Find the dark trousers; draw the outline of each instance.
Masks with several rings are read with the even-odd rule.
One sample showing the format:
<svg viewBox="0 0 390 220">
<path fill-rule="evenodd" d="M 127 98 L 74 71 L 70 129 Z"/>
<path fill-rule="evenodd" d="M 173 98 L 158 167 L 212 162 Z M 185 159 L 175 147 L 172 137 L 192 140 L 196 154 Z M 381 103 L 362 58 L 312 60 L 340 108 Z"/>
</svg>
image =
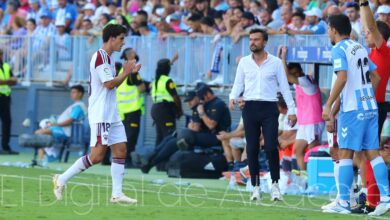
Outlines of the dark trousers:
<svg viewBox="0 0 390 220">
<path fill-rule="evenodd" d="M 174 153 L 178 151 L 177 143 L 177 138 L 175 137 L 167 137 L 163 139 L 163 140 L 156 148 L 154 156 L 151 157 L 150 164 L 151 166 L 155 166 L 160 163 L 168 160 Z"/>
<path fill-rule="evenodd" d="M 187 128 L 183 128 L 179 133 L 178 135 L 178 139 L 184 139 L 187 145 L 188 145 L 186 149 L 187 150 L 193 150 L 195 146 L 198 146 L 203 148 L 207 148 L 215 146 L 222 146 L 221 142 L 217 139 L 216 134 L 213 134 L 209 132 L 197 132 Z"/>
<path fill-rule="evenodd" d="M 245 106 L 242 113 L 247 144 L 247 154 L 248 162 L 251 178 L 251 182 L 253 186 L 259 186 L 259 160 L 258 162 L 259 154 L 259 141 L 261 133 L 263 131 L 264 143 L 264 148 L 269 164 L 272 182 L 277 182 L 280 178 L 279 152 L 277 147 L 278 143 L 278 119 L 279 113 L 276 102 L 254 101 L 246 101 Z"/>
<path fill-rule="evenodd" d="M 378 129 L 379 139 L 381 136 L 381 132 L 385 121 L 387 116 L 387 113 L 389 109 L 389 104 L 387 103 L 378 103 Z"/>
<path fill-rule="evenodd" d="M 156 128 L 156 147 L 160 144 L 164 137 L 165 137 L 173 133 L 176 129 L 176 112 L 174 103 L 167 102 L 164 102 L 160 103 L 154 103 L 151 109 L 151 116 L 154 121 Z"/>
<path fill-rule="evenodd" d="M 130 164 L 131 158 L 131 153 L 135 151 L 135 148 L 137 143 L 140 130 L 141 110 L 136 110 L 138 111 L 131 112 L 124 115 L 125 119 L 122 121 L 124 125 L 127 138 L 127 155 L 126 162 Z"/>
<path fill-rule="evenodd" d="M 11 129 L 11 109 L 10 111 L 11 105 L 11 97 L 9 96 L 0 95 L 0 116 L 2 127 L 2 139 L 1 144 L 4 151 L 8 151 L 11 150 L 9 145 Z"/>
</svg>

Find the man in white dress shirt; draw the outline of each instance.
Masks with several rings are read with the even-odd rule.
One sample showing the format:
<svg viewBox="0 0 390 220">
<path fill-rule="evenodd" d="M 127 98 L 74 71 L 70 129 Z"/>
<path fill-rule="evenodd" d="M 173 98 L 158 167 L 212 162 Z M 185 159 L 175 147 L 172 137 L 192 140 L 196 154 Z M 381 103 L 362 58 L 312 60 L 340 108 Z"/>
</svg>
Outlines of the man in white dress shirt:
<svg viewBox="0 0 390 220">
<path fill-rule="evenodd" d="M 288 106 L 288 119 L 291 126 L 294 126 L 297 120 L 295 113 L 295 104 L 292 97 L 282 61 L 264 50 L 267 43 L 268 37 L 267 32 L 261 29 L 254 29 L 249 32 L 251 54 L 242 58 L 238 65 L 235 81 L 230 95 L 229 108 L 232 110 L 241 92 L 244 92 L 243 97 L 245 104 L 243 111 L 243 116 L 247 148 L 248 163 L 251 177 L 251 182 L 254 187 L 253 193 L 250 199 L 255 200 L 261 199 L 259 187 L 259 164 L 258 160 L 259 148 L 259 138 L 262 131 L 263 133 L 265 150 L 269 164 L 272 179 L 271 196 L 272 201 L 283 200 L 278 185 L 280 168 L 279 164 L 278 139 L 278 117 L 279 113 L 277 105 L 277 93 L 279 88 Z"/>
</svg>

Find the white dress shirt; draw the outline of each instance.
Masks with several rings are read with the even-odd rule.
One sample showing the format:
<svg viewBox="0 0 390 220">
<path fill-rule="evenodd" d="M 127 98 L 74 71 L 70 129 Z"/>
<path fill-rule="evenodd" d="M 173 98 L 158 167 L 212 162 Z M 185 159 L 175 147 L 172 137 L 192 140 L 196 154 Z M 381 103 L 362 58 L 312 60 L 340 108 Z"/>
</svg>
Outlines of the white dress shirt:
<svg viewBox="0 0 390 220">
<path fill-rule="evenodd" d="M 238 65 L 234 83 L 230 96 L 230 100 L 236 100 L 242 91 L 244 91 L 243 98 L 246 101 L 270 101 L 274 102 L 278 101 L 277 96 L 278 89 L 280 90 L 285 100 L 288 107 L 288 115 L 295 114 L 295 104 L 293 100 L 282 61 L 276 57 L 267 52 L 267 58 L 260 66 L 256 63 L 251 54 L 242 58 L 241 59 Z"/>
</svg>

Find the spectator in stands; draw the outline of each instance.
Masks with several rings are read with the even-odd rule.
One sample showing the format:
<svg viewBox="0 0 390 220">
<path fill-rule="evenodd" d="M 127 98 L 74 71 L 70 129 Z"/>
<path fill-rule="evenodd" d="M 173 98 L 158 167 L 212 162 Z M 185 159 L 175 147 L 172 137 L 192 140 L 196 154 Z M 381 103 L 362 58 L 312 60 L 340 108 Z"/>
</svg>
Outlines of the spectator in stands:
<svg viewBox="0 0 390 220">
<path fill-rule="evenodd" d="M 216 35 L 218 32 L 216 28 L 215 22 L 214 22 L 213 18 L 209 17 L 203 17 L 200 21 L 201 28 L 202 30 L 202 34 L 207 35 Z"/>
<path fill-rule="evenodd" d="M 234 43 L 238 42 L 238 41 L 241 37 L 248 36 L 249 36 L 250 29 L 251 30 L 257 28 L 261 27 L 259 26 L 261 25 L 257 24 L 254 16 L 251 12 L 244 12 L 240 20 L 240 24 L 242 28 L 241 31 L 240 31 L 236 33 L 232 33 L 232 36 L 231 36 Z"/>
<path fill-rule="evenodd" d="M 360 21 L 359 10 L 359 6 L 354 2 L 350 2 L 346 4 L 346 10 L 345 12 L 349 19 L 351 23 L 352 29 L 359 35 L 360 35 L 362 27 L 362 25 Z"/>
<path fill-rule="evenodd" d="M 0 107 L 1 105 L 0 112 L 0 118 L 2 126 L 1 128 L 2 132 L 1 139 L 2 150 L 0 150 L 0 154 L 7 154 L 14 155 L 19 153 L 11 149 L 9 144 L 11 135 L 11 90 L 10 86 L 16 85 L 17 81 L 12 72 L 10 65 L 3 60 L 4 55 L 2 50 L 0 48 Z"/>
<path fill-rule="evenodd" d="M 221 0 L 213 0 L 210 2 L 210 6 L 217 11 L 226 11 L 229 7 L 229 5 L 225 2 L 227 1 Z"/>
<path fill-rule="evenodd" d="M 327 17 L 329 17 L 333 15 L 341 14 L 342 12 L 338 6 L 334 5 L 332 6 L 330 6 L 327 10 Z"/>
<path fill-rule="evenodd" d="M 262 9 L 260 12 L 259 18 L 260 20 L 260 25 L 264 26 L 261 28 L 264 28 L 268 30 L 271 29 L 277 30 L 281 28 L 283 24 L 283 22 L 281 21 L 273 20 L 269 11 L 265 9 Z"/>
<path fill-rule="evenodd" d="M 195 3 L 196 10 L 198 13 L 205 17 L 206 16 L 213 18 L 215 17 L 216 10 L 210 7 L 209 5 L 209 1 L 207 0 L 195 0 L 196 4 Z"/>
<path fill-rule="evenodd" d="M 47 9 L 44 9 L 40 14 L 40 23 L 34 31 L 32 35 L 34 39 L 33 44 L 33 50 L 38 52 L 45 53 L 45 48 L 49 47 L 49 38 L 56 35 L 56 29 L 52 22 L 51 24 L 52 16 L 51 12 Z"/>
<path fill-rule="evenodd" d="M 268 34 L 282 34 L 286 33 L 286 29 L 288 29 L 288 26 L 292 24 L 292 14 L 293 16 L 292 8 L 287 6 L 282 6 L 280 10 L 281 14 L 281 20 L 283 23 L 283 24 L 280 29 L 274 29 L 268 30 Z"/>
<path fill-rule="evenodd" d="M 202 84 L 197 90 L 197 95 L 200 101 L 197 107 L 197 112 L 200 119 L 200 123 L 204 124 L 204 128 L 200 129 L 184 129 L 180 131 L 177 138 L 178 139 L 177 143 L 180 150 L 193 150 L 195 146 L 203 148 L 207 148 L 215 146 L 221 146 L 221 142 L 218 140 L 217 136 L 220 132 L 224 131 L 226 132 L 230 131 L 231 122 L 231 118 L 229 110 L 224 102 L 219 98 L 215 96 L 211 88 L 205 84 Z"/>
<path fill-rule="evenodd" d="M 139 31 L 141 36 L 149 37 L 147 36 L 153 37 L 157 36 L 155 32 L 152 32 L 149 28 L 148 24 L 145 22 L 141 22 L 139 25 Z"/>
<path fill-rule="evenodd" d="M 288 33 L 288 30 L 295 30 L 302 31 L 306 29 L 307 27 L 304 23 L 305 19 L 305 15 L 301 12 L 295 12 L 292 16 L 292 22 L 286 27 L 288 28 L 282 29 L 281 33 Z"/>
<path fill-rule="evenodd" d="M 250 7 L 249 12 L 251 12 L 254 16 L 258 17 L 259 15 L 259 13 L 262 7 L 260 2 L 258 1 L 251 1 L 250 3 Z"/>
<path fill-rule="evenodd" d="M 36 23 L 38 23 L 40 18 L 39 11 L 40 13 L 40 7 L 39 0 L 29 0 L 28 3 L 29 1 L 30 9 L 28 11 L 27 15 L 27 19 L 34 19 Z"/>
<path fill-rule="evenodd" d="M 109 11 L 107 5 L 108 0 L 98 0 L 100 4 L 100 6 L 96 9 L 95 14 L 96 17 L 99 18 L 100 18 L 101 15 L 105 14 L 109 14 Z"/>
<path fill-rule="evenodd" d="M 72 40 L 70 36 L 66 31 L 66 25 L 64 21 L 59 20 L 55 22 L 56 28 L 56 32 L 55 39 L 57 50 L 57 59 L 61 61 L 70 60 L 71 56 L 71 52 Z"/>
<path fill-rule="evenodd" d="M 91 3 L 88 3 L 84 5 L 81 12 L 78 16 L 78 18 L 79 22 L 84 20 L 87 19 L 91 20 L 94 24 L 96 24 L 98 23 L 98 19 L 99 17 L 95 15 L 96 6 L 95 5 Z"/>
<path fill-rule="evenodd" d="M 188 25 L 191 28 L 187 31 L 191 34 L 192 33 L 202 33 L 202 29 L 200 24 L 201 18 L 202 20 L 202 15 L 196 13 L 194 14 L 193 14 L 187 19 Z"/>
<path fill-rule="evenodd" d="M 377 10 L 378 20 L 384 22 L 388 25 L 390 25 L 390 6 L 386 5 L 382 5 L 380 6 L 379 6 Z"/>
<path fill-rule="evenodd" d="M 22 46 L 25 35 L 26 37 L 27 31 L 25 27 L 25 19 L 24 19 L 20 17 L 15 17 L 13 22 L 12 25 L 12 37 L 10 46 L 12 50 L 14 50 L 18 49 Z"/>
<path fill-rule="evenodd" d="M 322 16 L 322 12 L 321 10 L 317 8 L 314 8 L 310 10 L 305 12 L 306 17 L 306 21 L 307 21 L 309 25 L 307 30 L 300 31 L 298 30 L 288 30 L 288 34 L 296 35 L 297 34 L 304 34 L 308 35 L 315 34 L 315 35 L 326 34 L 327 27 L 326 23 L 322 20 L 321 21 Z"/>
<path fill-rule="evenodd" d="M 5 34 L 10 32 L 12 28 L 12 24 L 15 17 L 17 16 L 25 18 L 27 16 L 22 11 L 18 9 L 19 5 L 19 3 L 18 2 L 14 0 L 11 0 L 7 2 L 7 4 L 6 13 L 5 13 L 1 22 L 2 33 Z"/>
<path fill-rule="evenodd" d="M 172 14 L 167 17 L 167 20 L 169 17 L 169 23 L 170 27 L 174 30 L 175 33 L 180 33 L 182 31 L 180 26 L 181 22 L 181 16 L 179 14 L 175 13 Z"/>
<path fill-rule="evenodd" d="M 65 111 L 60 114 L 56 121 L 45 120 L 49 123 L 43 123 L 44 125 L 34 133 L 40 135 L 52 135 L 55 140 L 58 141 L 65 140 L 71 136 L 71 126 L 73 122 L 82 120 L 86 116 L 87 112 L 86 106 L 82 100 L 84 93 L 84 87 L 80 85 L 76 85 L 71 87 L 70 92 L 70 96 L 73 102 L 70 106 L 65 109 Z M 46 152 L 47 157 L 49 162 L 57 159 L 58 153 L 57 149 L 53 147 L 50 148 L 40 149 L 40 159 L 43 160 Z"/>
<path fill-rule="evenodd" d="M 65 24 L 65 28 L 67 33 L 71 33 L 69 32 L 73 29 L 77 16 L 77 11 L 76 7 L 72 4 L 68 3 L 67 0 L 58 0 L 58 7 L 55 13 L 55 21 L 62 22 L 66 23 Z"/>
</svg>

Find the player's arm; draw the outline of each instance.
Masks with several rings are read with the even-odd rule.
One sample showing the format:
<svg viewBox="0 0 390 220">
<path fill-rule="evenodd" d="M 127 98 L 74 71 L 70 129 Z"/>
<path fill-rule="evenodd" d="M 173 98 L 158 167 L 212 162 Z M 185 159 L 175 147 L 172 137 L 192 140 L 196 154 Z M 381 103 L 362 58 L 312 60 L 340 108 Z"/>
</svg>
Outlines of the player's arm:
<svg viewBox="0 0 390 220">
<path fill-rule="evenodd" d="M 383 38 L 378 29 L 375 21 L 374 16 L 368 4 L 367 5 L 368 1 L 369 0 L 359 0 L 359 4 L 367 4 L 366 6 L 360 6 L 360 15 L 363 26 L 363 28 L 370 32 L 372 34 L 376 48 L 380 48 L 383 42 Z"/>
<path fill-rule="evenodd" d="M 329 97 L 326 103 L 325 109 L 323 113 L 323 117 L 326 121 L 330 120 L 328 113 L 330 113 L 330 110 L 342 91 L 347 81 L 347 72 L 345 71 L 338 71 L 337 74 L 337 78 L 332 89 Z"/>
<path fill-rule="evenodd" d="M 136 64 L 134 59 L 131 61 L 126 61 L 123 66 L 124 69 L 122 74 L 119 75 L 115 77 L 110 80 L 106 81 L 103 82 L 104 87 L 111 90 L 117 87 L 132 73 L 134 74 L 138 72 L 141 67 L 141 64 Z M 103 73 L 103 74 L 107 74 L 107 73 Z M 108 73 L 108 74 L 112 74 L 110 73 Z"/>
<path fill-rule="evenodd" d="M 376 70 L 370 72 L 370 76 L 369 76 L 371 81 L 374 92 L 375 92 L 379 84 L 381 78 L 379 74 L 378 74 Z"/>
<path fill-rule="evenodd" d="M 287 78 L 288 82 L 294 84 L 298 84 L 299 82 L 297 77 L 289 73 L 287 65 L 286 56 L 287 58 L 287 47 L 285 46 L 283 46 L 279 48 L 279 55 L 282 61 L 283 65 Z"/>
</svg>

